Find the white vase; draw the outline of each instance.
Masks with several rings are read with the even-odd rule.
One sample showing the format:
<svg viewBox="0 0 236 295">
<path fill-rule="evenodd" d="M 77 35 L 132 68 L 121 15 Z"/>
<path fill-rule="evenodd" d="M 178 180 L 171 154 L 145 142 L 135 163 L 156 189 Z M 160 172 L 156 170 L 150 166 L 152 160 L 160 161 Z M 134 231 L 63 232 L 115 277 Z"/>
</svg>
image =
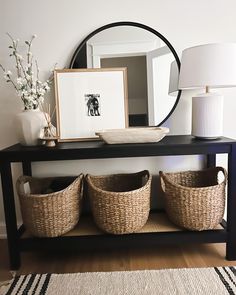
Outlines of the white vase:
<svg viewBox="0 0 236 295">
<path fill-rule="evenodd" d="M 36 109 L 34 110 L 25 110 L 20 113 L 16 115 L 14 122 L 14 126 L 19 143 L 25 146 L 34 146 L 39 144 L 39 140 L 40 134 L 41 129 L 44 128 L 47 124 L 44 114 L 44 113 L 39 110 L 40 109 Z"/>
</svg>

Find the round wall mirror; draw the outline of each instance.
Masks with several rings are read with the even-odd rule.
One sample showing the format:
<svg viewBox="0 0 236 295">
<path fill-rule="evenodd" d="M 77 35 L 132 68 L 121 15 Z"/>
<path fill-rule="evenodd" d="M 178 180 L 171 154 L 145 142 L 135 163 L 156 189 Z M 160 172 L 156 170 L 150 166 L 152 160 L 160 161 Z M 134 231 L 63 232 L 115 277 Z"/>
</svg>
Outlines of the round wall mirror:
<svg viewBox="0 0 236 295">
<path fill-rule="evenodd" d="M 70 63 L 70 68 L 104 68 L 127 67 L 128 97 L 128 104 L 129 126 L 161 126 L 170 116 L 176 107 L 182 91 L 178 91 L 178 77 L 180 66 L 180 62 L 177 54 L 168 40 L 158 32 L 151 28 L 142 24 L 130 22 L 119 22 L 106 25 L 96 30 L 87 36 L 79 45 L 74 54 Z"/>
</svg>

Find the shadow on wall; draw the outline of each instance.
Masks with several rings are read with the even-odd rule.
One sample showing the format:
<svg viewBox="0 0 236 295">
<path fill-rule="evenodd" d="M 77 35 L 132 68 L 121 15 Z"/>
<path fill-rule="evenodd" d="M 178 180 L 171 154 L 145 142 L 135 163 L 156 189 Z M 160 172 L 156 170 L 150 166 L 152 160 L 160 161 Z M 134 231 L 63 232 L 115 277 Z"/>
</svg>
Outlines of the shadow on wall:
<svg viewBox="0 0 236 295">
<path fill-rule="evenodd" d="M 182 135 L 191 134 L 191 124 L 192 110 L 191 112 L 192 107 L 192 103 L 191 94 L 182 91 L 182 93 L 178 104 L 175 110 L 171 116 L 163 125 L 169 128 L 170 130 L 169 136 L 170 135 Z"/>
</svg>

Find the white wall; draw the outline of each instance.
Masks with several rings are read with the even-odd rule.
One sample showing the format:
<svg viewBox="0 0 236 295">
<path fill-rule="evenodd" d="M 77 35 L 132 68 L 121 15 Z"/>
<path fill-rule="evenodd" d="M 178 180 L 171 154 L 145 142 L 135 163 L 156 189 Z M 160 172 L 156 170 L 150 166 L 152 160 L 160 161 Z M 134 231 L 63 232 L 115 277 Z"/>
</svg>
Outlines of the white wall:
<svg viewBox="0 0 236 295">
<path fill-rule="evenodd" d="M 85 36 L 98 27 L 108 23 L 125 20 L 139 22 L 154 28 L 165 36 L 171 43 L 179 54 L 184 48 L 195 45 L 214 42 L 236 42 L 236 2 L 232 0 L 225 1 L 219 0 L 181 0 L 177 1 L 169 0 L 131 0 L 127 1 L 103 0 L 96 1 L 86 0 L 52 0 L 48 1 L 24 0 L 19 1 L 11 0 L 0 0 L 0 60 L 7 68 L 11 67 L 7 49 L 9 41 L 5 33 L 9 32 L 18 39 L 25 40 L 33 34 L 38 35 L 32 50 L 36 56 L 43 76 L 52 68 L 56 61 L 61 68 L 67 65 L 76 47 Z M 81 171 L 87 173 L 107 173 L 119 171 L 135 171 L 146 167 L 156 174 L 160 169 L 167 170 L 174 170 L 199 168 L 202 164 L 198 156 L 193 157 L 156 158 L 154 162 L 151 158 L 134 159 L 100 160 L 73 162 L 62 162 L 33 164 L 34 174 L 41 175 L 77 174 Z M 21 110 L 21 105 L 12 88 L 0 77 L 0 149 L 16 142 L 12 121 L 15 114 Z M 186 94 L 182 98 L 176 110 L 167 124 L 171 129 L 172 134 L 190 134 L 190 123 L 191 111 L 190 94 Z M 225 95 L 224 124 L 224 134 L 236 138 L 236 130 L 234 120 L 234 116 L 236 108 L 236 89 L 228 89 L 223 91 Z M 15 178 L 21 172 L 18 167 L 14 168 Z M 1 199 L 0 221 L 4 220 Z"/>
</svg>

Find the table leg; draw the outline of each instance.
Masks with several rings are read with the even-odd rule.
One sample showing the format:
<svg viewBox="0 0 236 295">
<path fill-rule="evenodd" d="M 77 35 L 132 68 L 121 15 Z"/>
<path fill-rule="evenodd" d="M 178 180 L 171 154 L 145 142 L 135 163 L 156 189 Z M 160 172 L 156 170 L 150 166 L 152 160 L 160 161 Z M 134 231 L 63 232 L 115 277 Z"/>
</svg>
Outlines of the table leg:
<svg viewBox="0 0 236 295">
<path fill-rule="evenodd" d="M 28 176 L 32 176 L 32 171 L 31 162 L 29 161 L 22 161 L 23 174 Z"/>
<path fill-rule="evenodd" d="M 207 157 L 207 162 L 206 164 L 207 168 L 215 167 L 216 165 L 216 154 L 208 154 Z"/>
<path fill-rule="evenodd" d="M 1 162 L 1 173 L 2 189 L 4 206 L 5 218 L 7 234 L 8 246 L 10 262 L 10 268 L 13 270 L 20 268 L 20 258 L 19 241 L 19 237 L 17 229 L 17 224 L 15 206 L 13 186 L 12 177 L 11 166 L 11 162 Z"/>
<path fill-rule="evenodd" d="M 232 148 L 231 152 L 228 156 L 228 194 L 227 215 L 227 230 L 228 232 L 226 248 L 226 258 L 229 260 L 236 260 L 236 213 L 235 215 L 236 209 L 236 144 L 232 144 Z"/>
</svg>

